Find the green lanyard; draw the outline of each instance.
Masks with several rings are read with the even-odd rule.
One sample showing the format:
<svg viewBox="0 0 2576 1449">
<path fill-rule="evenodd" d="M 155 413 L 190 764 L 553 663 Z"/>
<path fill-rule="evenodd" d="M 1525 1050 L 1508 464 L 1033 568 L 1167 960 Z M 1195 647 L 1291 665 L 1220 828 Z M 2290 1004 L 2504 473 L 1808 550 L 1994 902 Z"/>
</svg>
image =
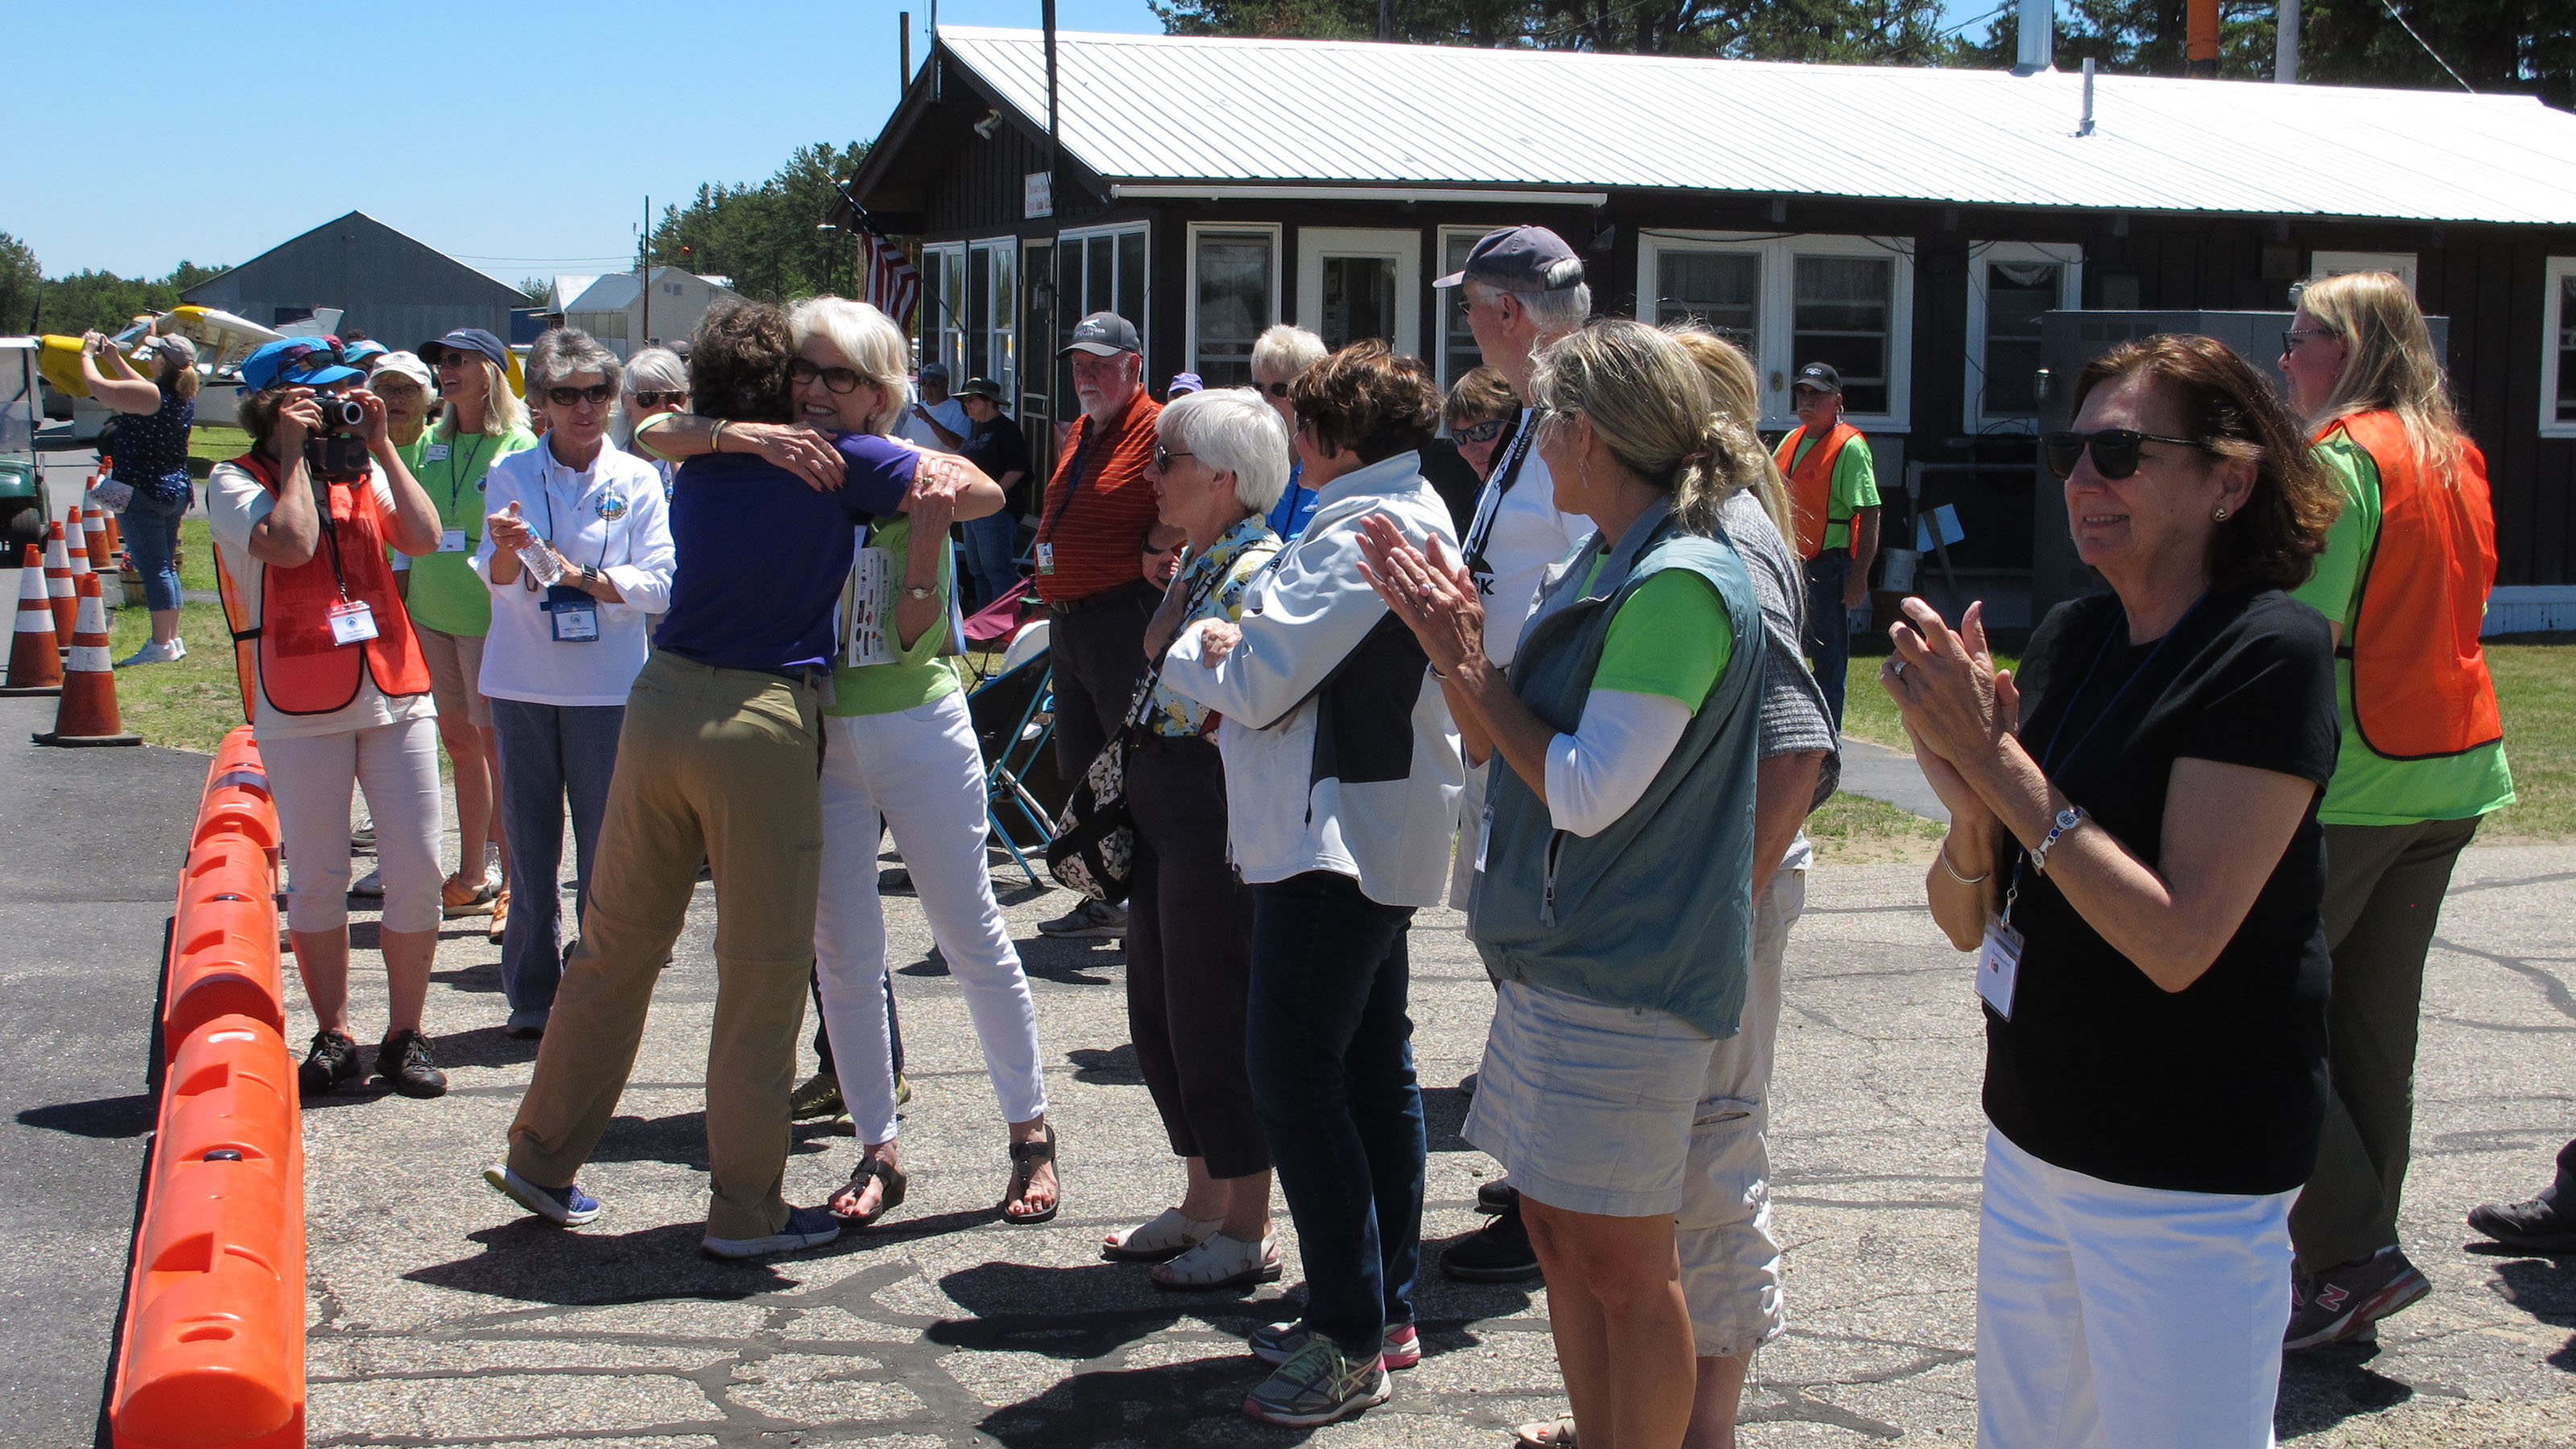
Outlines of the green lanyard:
<svg viewBox="0 0 2576 1449">
<path fill-rule="evenodd" d="M 449 517 L 454 518 L 461 496 L 462 483 L 470 474 L 473 463 L 479 460 L 479 454 L 468 454 L 465 464 L 461 469 L 457 461 L 457 447 L 452 438 L 449 447 L 449 456 L 444 460 L 448 465 L 450 476 L 450 500 Z M 457 519 L 460 527 L 465 520 Z M 482 439 L 478 434 L 478 446 Z M 479 540 L 479 530 L 475 536 Z"/>
</svg>

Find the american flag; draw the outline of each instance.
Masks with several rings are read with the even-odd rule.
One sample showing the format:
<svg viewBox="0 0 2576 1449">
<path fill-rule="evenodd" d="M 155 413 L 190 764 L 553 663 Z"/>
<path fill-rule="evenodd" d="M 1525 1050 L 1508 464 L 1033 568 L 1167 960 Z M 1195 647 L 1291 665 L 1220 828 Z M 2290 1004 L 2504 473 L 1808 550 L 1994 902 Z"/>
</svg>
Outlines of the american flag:
<svg viewBox="0 0 2576 1449">
<path fill-rule="evenodd" d="M 922 289 L 922 278 L 902 248 L 872 227 L 861 222 L 861 240 L 866 262 L 866 299 L 907 331 Z"/>
</svg>

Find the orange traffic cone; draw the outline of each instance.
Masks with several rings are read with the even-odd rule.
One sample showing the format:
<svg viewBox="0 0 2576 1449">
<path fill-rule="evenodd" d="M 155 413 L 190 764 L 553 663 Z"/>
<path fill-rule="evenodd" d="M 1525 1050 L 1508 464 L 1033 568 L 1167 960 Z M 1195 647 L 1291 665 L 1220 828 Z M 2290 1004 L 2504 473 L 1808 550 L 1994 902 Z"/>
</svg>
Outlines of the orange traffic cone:
<svg viewBox="0 0 2576 1449">
<path fill-rule="evenodd" d="M 119 555 L 124 552 L 118 515 L 112 511 L 106 511 L 104 519 L 106 534 L 106 545 L 111 566 Z"/>
<path fill-rule="evenodd" d="M 90 498 L 85 500 L 83 510 L 83 525 L 88 562 L 91 570 L 104 575 L 112 570 L 112 558 L 108 541 L 105 509 Z"/>
<path fill-rule="evenodd" d="M 41 553 L 32 545 L 27 545 L 20 573 L 21 587 L 6 685 L 0 688 L 0 695 L 60 694 L 63 674 L 53 632 L 53 612 L 49 604 L 41 564 Z"/>
<path fill-rule="evenodd" d="M 64 678 L 55 731 L 32 735 L 37 744 L 72 747 L 140 745 L 143 737 L 121 731 L 106 615 L 96 577 L 90 574 L 80 580 L 79 617 Z"/>
<path fill-rule="evenodd" d="M 44 558 L 44 570 L 50 606 L 55 616 L 55 631 L 58 643 L 71 637 L 76 623 L 77 595 L 71 580 L 71 572 L 63 525 L 59 519 L 50 523 Z"/>
<path fill-rule="evenodd" d="M 64 525 L 67 545 L 66 560 L 73 586 L 75 605 L 79 594 L 79 579 L 94 575 L 87 549 L 85 523 L 86 510 L 76 503 Z"/>
</svg>

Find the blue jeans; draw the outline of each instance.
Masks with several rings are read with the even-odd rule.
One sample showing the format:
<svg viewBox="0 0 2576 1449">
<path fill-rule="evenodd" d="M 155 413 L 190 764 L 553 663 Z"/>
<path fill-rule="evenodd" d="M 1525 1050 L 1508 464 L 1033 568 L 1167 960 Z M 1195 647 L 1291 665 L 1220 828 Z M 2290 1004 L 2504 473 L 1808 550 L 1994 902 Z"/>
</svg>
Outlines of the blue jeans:
<svg viewBox="0 0 2576 1449">
<path fill-rule="evenodd" d="M 553 1004 L 562 969 L 560 858 L 567 796 L 570 802 L 579 876 L 578 909 L 586 905 L 596 847 L 616 759 L 625 706 L 556 706 L 496 697 L 490 703 L 501 768 L 498 805 L 512 847 L 509 874 L 511 908 L 504 932 L 502 972 L 504 994 L 513 1014 L 546 1012 Z"/>
<path fill-rule="evenodd" d="M 1015 558 L 1019 523 L 1008 508 L 1000 512 L 962 524 L 965 566 L 974 586 L 966 612 L 974 612 L 991 605 L 1020 581 Z"/>
<path fill-rule="evenodd" d="M 1414 909 L 1376 904 L 1347 875 L 1318 871 L 1251 887 L 1255 912 L 1245 1055 L 1252 1095 L 1298 1235 L 1307 1278 L 1305 1323 L 1356 1358 L 1373 1358 L 1386 1328 L 1412 1322 L 1427 1148 L 1423 1111 L 1409 1043 L 1407 934 Z"/>
<path fill-rule="evenodd" d="M 1832 550 L 1806 561 L 1807 604 L 1804 645 L 1838 734 L 1841 728 L 1844 712 L 1850 648 L 1849 612 L 1843 601 L 1853 559 L 1846 550 Z"/>
<path fill-rule="evenodd" d="M 182 606 L 183 595 L 176 559 L 181 521 L 191 505 L 190 493 L 166 501 L 138 486 L 119 520 L 128 553 L 143 580 L 146 607 L 153 611 L 176 611 Z"/>
</svg>

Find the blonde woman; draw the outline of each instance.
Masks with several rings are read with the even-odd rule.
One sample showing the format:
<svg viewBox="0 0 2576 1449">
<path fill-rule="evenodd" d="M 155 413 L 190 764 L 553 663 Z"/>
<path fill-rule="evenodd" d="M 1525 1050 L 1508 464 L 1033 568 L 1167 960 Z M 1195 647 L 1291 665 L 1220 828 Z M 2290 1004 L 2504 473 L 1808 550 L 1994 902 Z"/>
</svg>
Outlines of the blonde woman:
<svg viewBox="0 0 2576 1449">
<path fill-rule="evenodd" d="M 2339 482 L 2346 502 L 2312 578 L 2293 595 L 2323 613 L 2336 632 L 2340 754 L 2317 814 L 2326 834 L 2329 870 L 2323 907 L 2333 974 L 2329 1028 L 2331 1091 L 2315 1167 L 2289 1220 L 2300 1273 L 2286 1346 L 2294 1349 L 2351 1339 L 2430 1292 L 2399 1246 L 2396 1216 L 2409 1158 L 2413 1070 L 2424 963 L 2453 867 L 2484 814 L 2515 800 L 2496 699 L 2478 637 L 2497 562 L 2484 456 L 2462 431 L 2423 317 L 2405 283 L 2389 273 L 2356 273 L 2319 280 L 2304 289 L 2280 359 L 2293 407 L 2311 430 L 2315 456 Z"/>
<path fill-rule="evenodd" d="M 499 756 L 488 700 L 478 685 L 490 621 L 490 593 L 470 563 L 482 540 L 484 475 L 499 458 L 536 446 L 525 408 L 508 384 L 508 354 L 496 336 L 480 328 L 455 329 L 421 351 L 436 373 L 445 408 L 421 452 L 418 480 L 439 514 L 440 537 L 436 551 L 413 562 L 405 598 L 431 676 L 441 741 L 452 764 L 459 834 L 459 866 L 442 887 L 442 907 L 447 917 L 491 913 L 490 939 L 499 944 L 506 924 L 508 892 L 484 864 L 487 839 L 497 850 L 506 874 L 507 844 L 496 809 Z"/>
<path fill-rule="evenodd" d="M 177 661 L 188 653 L 179 635 L 181 587 L 175 561 L 180 523 L 193 499 L 187 459 L 198 384 L 193 343 L 181 336 L 148 337 L 137 349 L 137 358 L 152 368 L 148 379 L 100 334 L 92 331 L 83 337 L 82 371 L 92 397 L 116 412 L 113 481 L 132 490 L 120 513 L 130 555 L 143 579 L 152 632 L 150 641 L 116 667 Z"/>
<path fill-rule="evenodd" d="M 1500 994 L 1464 1136 L 1508 1168 L 1550 1289 L 1550 1318 L 1580 1440 L 1594 1444 L 1677 1445 L 1692 1415 L 1695 1375 L 1692 1318 L 1677 1276 L 1675 1219 L 1690 1197 L 1685 1186 L 1695 1112 L 1719 1038 L 1736 1036 L 1748 989 L 1758 727 L 1768 640 L 1745 564 L 1718 525 L 1723 502 L 1759 477 L 1760 441 L 1715 405 L 1693 356 L 1668 335 L 1637 321 L 1597 320 L 1539 352 L 1532 383 L 1536 439 L 1564 511 L 1590 519 L 1595 532 L 1545 583 L 1507 677 L 1485 654 L 1483 606 L 1472 575 L 1453 557 L 1419 552 L 1378 519 L 1368 520 L 1367 563 L 1381 600 L 1413 631 L 1443 688 L 1471 758 L 1495 755 L 1468 926 Z"/>
</svg>

